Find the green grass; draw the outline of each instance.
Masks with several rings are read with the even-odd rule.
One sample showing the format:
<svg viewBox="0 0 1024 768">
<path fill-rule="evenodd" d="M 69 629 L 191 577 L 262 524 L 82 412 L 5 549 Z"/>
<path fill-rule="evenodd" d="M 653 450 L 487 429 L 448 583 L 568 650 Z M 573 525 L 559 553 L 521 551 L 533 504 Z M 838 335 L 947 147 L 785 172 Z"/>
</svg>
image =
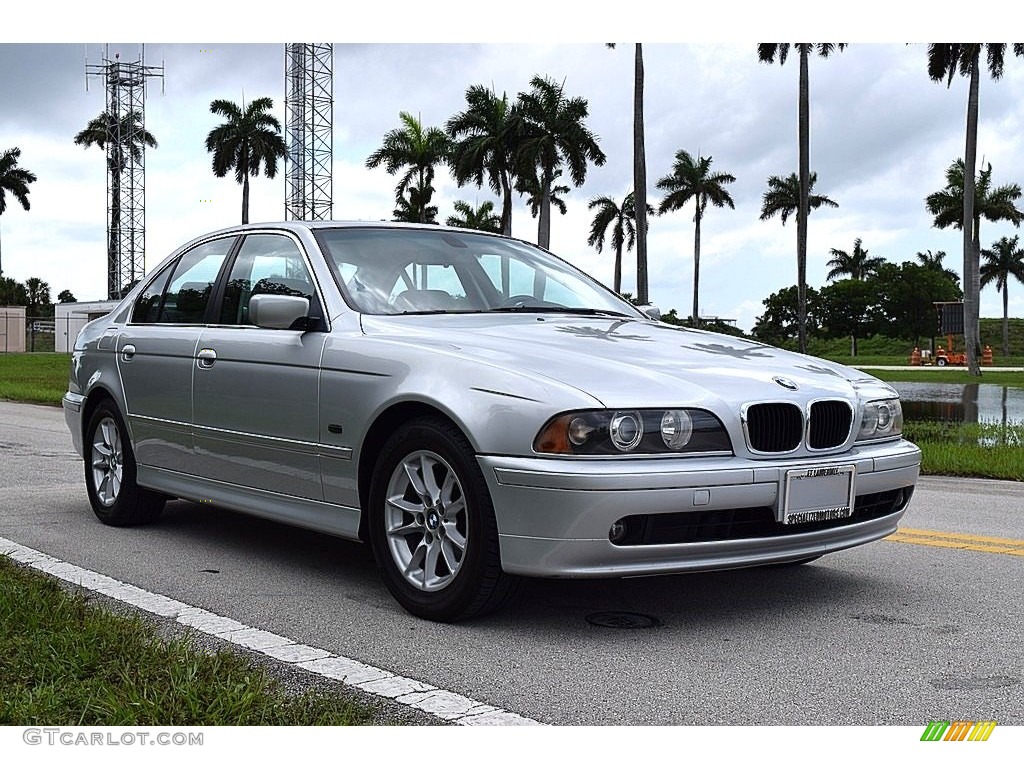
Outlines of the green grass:
<svg viewBox="0 0 1024 768">
<path fill-rule="evenodd" d="M 18 353 L 0 355 L 0 398 L 36 404 L 59 405 L 64 394 L 67 390 L 70 366 L 70 354 L 62 353 Z"/>
<path fill-rule="evenodd" d="M 0 558 L 0 725 L 105 726 L 152 725 L 356 725 L 372 723 L 373 712 L 353 699 L 318 692 L 289 697 L 275 679 L 241 655 L 229 652 L 206 653 L 186 638 L 167 640 L 158 637 L 154 625 L 137 616 L 115 614 L 63 589 L 55 580 Z"/>
<path fill-rule="evenodd" d="M 909 370 L 883 370 L 863 367 L 864 372 L 890 382 L 913 382 L 959 384 L 988 384 L 1020 388 L 1024 388 L 1024 372 L 1008 372 L 992 371 L 982 368 L 982 378 L 971 377 L 964 369 L 936 369 L 928 368 Z"/>
<path fill-rule="evenodd" d="M 1024 423 L 1004 425 L 995 423 L 965 424 L 950 422 L 909 422 L 904 425 L 903 435 L 922 449 L 922 473 L 930 474 L 1024 481 Z"/>
<path fill-rule="evenodd" d="M 859 367 L 867 365 L 907 365 L 915 345 L 914 341 L 880 336 L 858 339 L 858 356 L 850 357 L 850 342 L 848 338 L 823 339 L 808 338 L 808 354 Z M 994 365 L 1017 367 L 1024 366 L 1024 318 L 1010 318 L 1008 322 L 1010 356 L 1002 356 L 1002 318 L 981 318 L 979 326 L 982 345 L 990 345 L 994 351 Z M 954 342 L 957 351 L 963 351 L 963 336 L 956 336 Z M 935 340 L 936 346 L 946 346 L 945 336 L 937 336 Z M 928 347 L 931 343 L 931 339 L 921 339 L 921 346 Z M 796 349 L 796 344 L 794 340 L 786 344 L 787 348 Z"/>
</svg>

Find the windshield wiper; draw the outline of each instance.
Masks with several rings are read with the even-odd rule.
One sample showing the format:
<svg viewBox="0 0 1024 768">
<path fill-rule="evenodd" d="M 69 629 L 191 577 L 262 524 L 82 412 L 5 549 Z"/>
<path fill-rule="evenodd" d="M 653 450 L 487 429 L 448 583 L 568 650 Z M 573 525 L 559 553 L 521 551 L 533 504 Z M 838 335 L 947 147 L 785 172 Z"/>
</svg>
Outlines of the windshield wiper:
<svg viewBox="0 0 1024 768">
<path fill-rule="evenodd" d="M 624 313 L 608 310 L 589 308 L 522 305 L 508 307 L 496 307 L 485 311 L 490 312 L 519 313 L 543 313 L 570 314 L 590 316 L 607 316 L 627 318 L 631 316 Z"/>
</svg>

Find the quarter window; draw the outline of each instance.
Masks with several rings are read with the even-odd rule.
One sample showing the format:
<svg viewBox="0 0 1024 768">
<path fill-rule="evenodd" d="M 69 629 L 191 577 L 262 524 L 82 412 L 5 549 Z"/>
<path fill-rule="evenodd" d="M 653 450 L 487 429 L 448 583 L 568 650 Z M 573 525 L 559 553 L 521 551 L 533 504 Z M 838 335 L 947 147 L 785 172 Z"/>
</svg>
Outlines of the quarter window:
<svg viewBox="0 0 1024 768">
<path fill-rule="evenodd" d="M 157 321 L 164 289 L 174 263 L 172 262 L 157 273 L 136 301 L 131 320 L 132 323 L 153 323 Z"/>
</svg>

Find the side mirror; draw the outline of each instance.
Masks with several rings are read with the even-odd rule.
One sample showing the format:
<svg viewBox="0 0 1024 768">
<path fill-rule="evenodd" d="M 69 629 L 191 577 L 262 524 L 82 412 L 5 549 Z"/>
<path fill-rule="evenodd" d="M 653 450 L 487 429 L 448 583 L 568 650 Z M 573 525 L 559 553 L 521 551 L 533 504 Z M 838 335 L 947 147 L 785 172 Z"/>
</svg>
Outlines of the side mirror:
<svg viewBox="0 0 1024 768">
<path fill-rule="evenodd" d="M 661 310 L 656 306 L 648 304 L 643 305 L 638 305 L 638 309 L 651 319 L 657 321 L 661 319 Z"/>
<path fill-rule="evenodd" d="M 250 322 L 261 328 L 280 329 L 290 329 L 298 321 L 307 319 L 309 312 L 309 300 L 305 297 L 286 295 L 258 294 L 250 298 L 248 309 Z"/>
</svg>

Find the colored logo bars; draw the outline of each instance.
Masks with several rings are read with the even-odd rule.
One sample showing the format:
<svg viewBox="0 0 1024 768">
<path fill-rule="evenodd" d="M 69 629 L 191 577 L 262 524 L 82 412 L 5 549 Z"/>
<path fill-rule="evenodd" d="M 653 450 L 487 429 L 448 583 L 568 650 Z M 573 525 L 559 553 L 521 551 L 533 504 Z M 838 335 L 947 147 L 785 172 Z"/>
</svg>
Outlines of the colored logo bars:
<svg viewBox="0 0 1024 768">
<path fill-rule="evenodd" d="M 921 737 L 920 741 L 987 741 L 997 723 L 993 721 L 982 721 L 978 722 L 968 721 L 930 721 Z"/>
</svg>

